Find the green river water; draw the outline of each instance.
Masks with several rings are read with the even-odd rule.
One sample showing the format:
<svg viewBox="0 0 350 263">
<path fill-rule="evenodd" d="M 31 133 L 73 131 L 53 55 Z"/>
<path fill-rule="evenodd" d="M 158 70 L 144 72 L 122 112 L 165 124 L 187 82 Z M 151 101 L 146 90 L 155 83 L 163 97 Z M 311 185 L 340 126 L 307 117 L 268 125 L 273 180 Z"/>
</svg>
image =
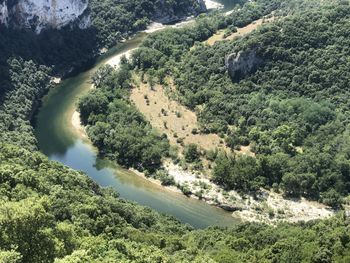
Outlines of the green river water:
<svg viewBox="0 0 350 263">
<path fill-rule="evenodd" d="M 140 33 L 130 40 L 117 46 L 99 58 L 96 63 L 92 68 L 73 77 L 65 80 L 54 88 L 43 98 L 43 102 L 37 117 L 35 132 L 39 145 L 40 150 L 51 159 L 62 163 L 74 169 L 83 171 L 96 182 L 103 187 L 112 187 L 116 189 L 122 198 L 134 201 L 142 205 L 148 206 L 162 213 L 166 213 L 172 215 L 181 221 L 189 224 L 197 228 L 203 228 L 211 225 L 228 226 L 236 224 L 238 221 L 232 217 L 230 213 L 200 201 L 166 189 L 143 178 L 127 170 L 123 169 L 104 159 L 100 159 L 97 155 L 97 151 L 86 138 L 83 137 L 73 126 L 71 120 L 76 107 L 77 100 L 82 96 L 88 92 L 91 86 L 91 77 L 95 71 L 109 59 L 135 48 L 139 45 L 146 35 L 145 33 Z"/>
</svg>

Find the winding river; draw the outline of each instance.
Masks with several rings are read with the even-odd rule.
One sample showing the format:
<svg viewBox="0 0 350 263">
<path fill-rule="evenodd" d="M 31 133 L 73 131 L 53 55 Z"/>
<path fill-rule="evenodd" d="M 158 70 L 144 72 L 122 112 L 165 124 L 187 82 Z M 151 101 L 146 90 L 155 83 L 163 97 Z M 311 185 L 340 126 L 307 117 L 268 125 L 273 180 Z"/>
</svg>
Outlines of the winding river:
<svg viewBox="0 0 350 263">
<path fill-rule="evenodd" d="M 96 182 L 103 187 L 113 187 L 118 191 L 121 197 L 152 208 L 160 212 L 172 215 L 181 221 L 197 228 L 202 228 L 213 225 L 229 226 L 239 222 L 232 217 L 230 213 L 195 199 L 186 197 L 180 193 L 169 190 L 147 180 L 104 159 L 100 159 L 97 155 L 97 151 L 90 142 L 72 123 L 72 116 L 75 111 L 77 100 L 89 91 L 91 84 L 90 80 L 95 71 L 109 60 L 127 52 L 137 47 L 145 37 L 147 33 L 140 33 L 130 40 L 116 46 L 100 57 L 92 68 L 73 77 L 65 80 L 54 88 L 43 98 L 43 102 L 38 114 L 35 131 L 40 150 L 51 159 L 62 163 L 74 169 L 83 171 Z M 232 0 L 222 0 L 226 10 L 232 6 Z"/>
</svg>

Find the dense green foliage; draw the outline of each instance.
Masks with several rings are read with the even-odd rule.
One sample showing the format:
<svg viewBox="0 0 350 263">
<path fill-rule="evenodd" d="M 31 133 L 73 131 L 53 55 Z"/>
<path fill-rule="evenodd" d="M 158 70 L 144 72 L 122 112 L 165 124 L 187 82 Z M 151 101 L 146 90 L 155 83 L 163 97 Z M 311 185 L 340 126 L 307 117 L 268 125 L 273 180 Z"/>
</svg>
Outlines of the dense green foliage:
<svg viewBox="0 0 350 263">
<path fill-rule="evenodd" d="M 164 253 L 159 250 L 162 246 L 164 233 L 171 234 L 183 234 L 187 232 L 186 227 L 182 226 L 170 217 L 162 216 L 146 208 L 118 199 L 115 192 L 107 189 L 102 190 L 90 179 L 85 175 L 66 168 L 60 164 L 51 162 L 40 153 L 32 153 L 12 146 L 0 145 L 0 229 L 0 249 L 9 251 L 14 250 L 20 253 L 22 261 L 8 261 L 12 262 L 51 262 L 56 258 L 62 258 L 69 254 L 73 255 L 58 262 L 70 262 L 76 257 L 82 257 L 79 262 L 106 262 L 107 258 L 123 261 L 127 259 L 141 262 L 143 256 L 147 256 L 144 262 L 156 262 L 165 257 Z M 174 243 L 176 248 L 176 239 Z"/>
<path fill-rule="evenodd" d="M 93 29 L 84 30 L 65 28 L 61 30 L 47 30 L 38 35 L 33 32 L 24 30 L 16 30 L 4 28 L 0 26 L 0 77 L 0 98 L 4 95 L 5 91 L 10 90 L 12 86 L 10 77 L 8 60 L 14 58 L 21 58 L 25 60 L 33 60 L 36 64 L 45 65 L 54 69 L 55 73 L 59 73 L 68 72 L 75 68 L 80 67 L 92 59 L 96 45 L 95 33 Z"/>
<path fill-rule="evenodd" d="M 161 158 L 167 154 L 169 149 L 169 143 L 166 136 L 161 136 L 155 132 L 139 111 L 128 100 L 130 88 L 130 81 L 131 75 L 128 64 L 124 63 L 118 71 L 113 70 L 111 66 L 104 66 L 98 71 L 93 79 L 96 89 L 81 99 L 79 104 L 79 108 L 83 124 L 87 125 L 87 132 L 91 140 L 99 149 L 102 154 L 124 166 L 136 168 L 140 170 L 144 170 L 153 171 L 161 165 Z"/>
<path fill-rule="evenodd" d="M 169 217 L 162 216 L 148 209 L 118 199 L 116 193 L 107 189 L 103 190 L 84 175 L 49 161 L 39 153 L 33 153 L 11 146 L 1 145 L 0 150 L 0 211 L 0 225 L 1 229 L 0 238 L 0 259 L 13 258 L 12 262 L 51 262 L 56 258 L 63 258 L 59 262 L 105 262 L 109 260 L 123 262 L 192 262 L 257 262 L 264 259 L 268 262 L 305 262 L 329 262 L 347 262 L 349 258 L 349 227 L 342 218 L 300 226 L 291 226 L 285 225 L 278 228 L 256 225 L 247 225 L 224 231 L 217 228 L 192 232 Z"/>
<path fill-rule="evenodd" d="M 13 263 L 22 262 L 58 262 L 62 263 L 75 262 L 184 262 L 333 262 L 348 262 L 350 258 L 350 234 L 349 223 L 341 216 L 329 220 L 299 225 L 281 225 L 277 228 L 264 225 L 252 224 L 243 225 L 228 229 L 212 228 L 194 231 L 182 225 L 170 217 L 160 215 L 149 209 L 119 199 L 114 191 L 100 188 L 85 175 L 48 160 L 42 154 L 30 152 L 13 146 L 0 145 L 0 261 Z"/>
<path fill-rule="evenodd" d="M 33 134 L 33 129 L 30 123 L 34 109 L 42 95 L 50 88 L 50 70 L 44 66 L 37 66 L 33 61 L 25 62 L 21 59 L 13 59 L 9 61 L 10 68 L 9 72 L 11 83 L 11 89 L 6 94 L 0 106 L 0 141 L 3 143 L 13 143 L 29 149 L 36 149 L 36 140 Z"/>
<path fill-rule="evenodd" d="M 265 0 L 259 0 L 255 3 L 247 4 L 240 8 L 238 7 L 228 16 L 223 16 L 222 14 L 214 13 L 207 16 L 198 18 L 195 24 L 193 25 L 178 29 L 169 29 L 160 31 L 149 36 L 144 40 L 140 48 L 135 51 L 132 58 L 134 66 L 140 69 L 147 70 L 151 68 L 155 70 L 158 77 L 162 80 L 165 73 L 172 73 L 168 70 L 178 67 L 176 63 L 180 61 L 185 52 L 189 50 L 196 43 L 207 39 L 214 34 L 217 30 L 225 28 L 229 26 L 237 26 L 241 27 L 247 25 L 256 20 L 270 13 L 278 8 L 282 1 L 280 0 L 269 1 Z"/>
<path fill-rule="evenodd" d="M 21 59 L 11 59 L 5 68 L 7 72 L 7 94 L 3 96 L 0 111 L 0 230 L 0 262 L 13 263 L 45 263 L 50 262 L 61 263 L 82 262 L 86 263 L 113 262 L 192 262 L 196 263 L 209 262 L 337 262 L 344 263 L 350 261 L 350 231 L 349 220 L 342 214 L 328 220 L 297 225 L 283 224 L 276 227 L 257 224 L 246 224 L 227 229 L 217 228 L 210 228 L 203 230 L 194 230 L 171 217 L 158 214 L 150 209 L 120 199 L 114 190 L 101 188 L 84 174 L 65 167 L 58 163 L 50 161 L 40 153 L 35 151 L 35 141 L 29 121 L 34 107 L 38 100 L 49 87 L 49 69 L 44 66 L 38 66 L 32 61 L 26 62 Z M 96 144 L 107 148 L 106 154 L 119 161 L 140 168 L 140 163 L 153 166 L 159 162 L 158 156 L 167 151 L 168 145 L 166 138 L 157 135 L 143 118 L 128 101 L 130 82 L 129 66 L 124 61 L 120 71 L 114 71 L 109 67 L 102 68 L 94 78 L 95 90 L 79 103 L 84 123 L 90 125 L 89 134 Z M 215 166 L 218 173 L 220 167 L 235 170 L 234 174 L 254 174 L 254 163 L 260 162 L 261 167 L 268 167 L 277 179 L 284 173 L 272 167 L 285 167 L 284 162 L 289 162 L 292 157 L 288 153 L 280 152 L 273 155 L 262 155 L 266 160 L 265 166 L 260 159 L 248 158 L 240 160 L 221 155 L 217 158 L 223 164 Z M 330 120 L 338 118 L 338 111 L 334 111 L 334 102 L 328 102 L 324 113 Z M 189 146 L 186 151 L 189 161 L 196 160 L 198 153 L 195 146 Z M 286 183 L 294 184 L 301 181 L 293 179 L 293 174 L 281 178 Z M 325 124 L 314 127 L 317 133 Z M 335 196 L 330 193 L 327 198 L 332 201 Z M 228 182 L 234 184 L 242 177 Z M 342 167 L 346 170 L 346 159 L 341 160 L 345 160 Z M 165 184 L 169 182 L 168 178 L 164 178 Z M 225 163 L 235 163 L 234 167 Z M 97 126 L 102 130 L 94 130 Z M 115 134 L 124 136 L 119 138 Z M 247 165 L 251 166 L 247 172 Z"/>
<path fill-rule="evenodd" d="M 227 144 L 233 148 L 242 144 L 251 144 L 253 149 L 258 155 L 255 173 L 250 175 L 251 187 L 255 187 L 255 181 L 261 182 L 261 186 L 277 183 L 290 195 L 297 196 L 302 195 L 327 202 L 329 195 L 347 195 L 350 190 L 348 120 L 348 92 L 346 87 L 349 77 L 347 70 L 347 60 L 338 61 L 338 57 L 349 57 L 344 36 L 349 19 L 350 9 L 348 5 L 339 5 L 296 15 L 264 28 L 257 33 L 235 43 L 220 43 L 211 48 L 201 46 L 184 59 L 177 77 L 178 89 L 183 95 L 185 103 L 191 107 L 205 104 L 204 109 L 200 116 L 204 130 L 227 133 Z M 256 73 L 246 77 L 237 84 L 231 82 L 226 72 L 220 70 L 225 55 L 238 50 L 254 50 L 264 60 L 264 64 Z M 238 183 L 234 188 L 239 189 L 242 185 Z M 193 78 L 199 80 L 193 86 Z M 207 72 L 203 74 L 202 68 L 206 68 Z"/>
<path fill-rule="evenodd" d="M 145 29 L 152 19 L 169 15 L 177 16 L 183 18 L 189 15 L 195 15 L 199 13 L 199 7 L 197 1 L 193 0 L 170 1 L 168 0 L 148 1 L 142 0 L 125 1 L 107 0 L 90 0 L 89 6 L 92 23 L 88 29 L 82 30 L 76 27 L 67 26 L 59 30 L 47 29 L 38 35 L 30 30 L 9 29 L 0 24 L 0 98 L 3 96 L 5 91 L 11 88 L 10 81 L 8 59 L 15 57 L 20 57 L 26 60 L 32 60 L 37 64 L 53 67 L 54 72 L 60 74 L 66 74 L 90 64 L 100 48 L 105 47 L 111 47 L 139 30 Z"/>
<path fill-rule="evenodd" d="M 159 0 L 155 1 L 147 0 L 120 1 L 110 0 L 106 0 L 102 1 L 98 0 L 90 0 L 90 6 L 93 26 L 96 28 L 99 45 L 103 47 L 105 46 L 109 47 L 113 45 L 130 34 L 140 30 L 143 30 L 154 20 L 160 19 L 167 16 L 171 19 L 171 17 L 183 18 L 187 16 L 197 14 L 201 11 L 198 2 L 195 0 L 179 0 L 175 1 L 167 0 Z"/>
<path fill-rule="evenodd" d="M 289 13 L 288 17 L 281 17 L 278 21 L 265 26 L 253 33 L 236 41 L 221 41 L 212 46 L 200 44 L 190 51 L 179 50 L 180 42 L 186 47 L 191 45 L 194 41 L 187 42 L 190 30 L 172 30 L 149 37 L 144 43 L 146 52 L 135 53 L 134 65 L 144 69 L 153 68 L 161 80 L 164 68 L 172 74 L 175 80 L 180 101 L 192 109 L 200 111 L 201 132 L 213 132 L 225 134 L 227 145 L 236 150 L 242 145 L 250 145 L 253 152 L 257 154 L 255 158 L 219 156 L 213 177 L 215 181 L 230 189 L 254 191 L 262 187 L 281 187 L 287 195 L 313 198 L 338 207 L 342 196 L 349 195 L 350 189 L 349 120 L 349 93 L 347 85 L 350 78 L 347 68 L 349 67 L 348 28 L 350 21 L 350 7 L 348 1 L 340 1 L 330 4 L 311 1 L 305 4 L 301 1 L 290 1 L 288 5 L 282 4 L 277 14 Z M 225 62 L 225 57 L 239 51 L 254 52 L 263 63 L 256 72 L 242 78 L 238 83 L 230 79 Z M 258 1 L 240 9 L 245 13 L 259 3 L 263 6 L 266 1 Z M 172 34 L 178 35 L 179 42 L 174 45 Z M 155 63 L 147 58 L 156 58 Z"/>
</svg>

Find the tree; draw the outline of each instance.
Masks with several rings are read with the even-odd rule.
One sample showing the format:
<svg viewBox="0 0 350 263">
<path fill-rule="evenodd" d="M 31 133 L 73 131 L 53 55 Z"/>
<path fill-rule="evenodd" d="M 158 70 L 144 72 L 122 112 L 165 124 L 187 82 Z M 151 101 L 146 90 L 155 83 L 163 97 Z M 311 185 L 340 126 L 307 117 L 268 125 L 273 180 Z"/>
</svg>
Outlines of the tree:
<svg viewBox="0 0 350 263">
<path fill-rule="evenodd" d="M 192 163 L 198 161 L 200 156 L 198 149 L 198 146 L 195 144 L 192 143 L 188 145 L 187 144 L 184 150 L 184 156 L 186 161 L 190 163 Z"/>
<path fill-rule="evenodd" d="M 22 257 L 20 253 L 15 251 L 16 250 L 10 250 L 6 251 L 0 250 L 0 262 L 3 263 L 20 263 L 22 261 Z"/>
<path fill-rule="evenodd" d="M 334 208 L 338 208 L 340 207 L 342 203 L 342 199 L 340 194 L 334 189 L 331 189 L 326 192 L 322 193 L 321 192 L 321 196 L 323 203 L 330 206 Z"/>
<path fill-rule="evenodd" d="M 215 165 L 213 171 L 213 181 L 220 185 L 227 186 L 229 185 L 230 177 L 232 172 L 232 168 L 234 165 L 234 158 L 225 154 L 221 153 L 220 152 L 215 160 Z"/>
<path fill-rule="evenodd" d="M 49 231 L 44 230 L 51 227 L 53 218 L 45 210 L 44 206 L 47 206 L 48 199 L 27 198 L 17 202 L 2 202 L 0 205 L 0 227 L 1 231 L 0 236 L 0 246 L 8 250 L 12 250 L 12 246 L 16 246 L 18 251 L 23 257 L 23 262 L 48 262 L 52 261 L 55 255 L 54 243 L 50 236 Z"/>
<path fill-rule="evenodd" d="M 236 156 L 233 168 L 231 172 L 230 187 L 237 190 L 248 191 L 252 190 L 252 185 L 255 190 L 260 187 L 263 182 L 258 182 L 260 181 L 255 179 L 260 176 L 261 173 L 259 164 L 255 158 L 248 156 L 243 155 L 241 156 Z"/>
<path fill-rule="evenodd" d="M 301 187 L 300 183 L 299 178 L 296 174 L 290 173 L 286 173 L 282 178 L 282 187 L 284 190 L 286 195 L 289 196 L 296 197 L 300 197 L 302 190 L 301 192 Z"/>
<path fill-rule="evenodd" d="M 107 112 L 108 103 L 109 103 L 107 98 L 103 93 L 103 92 L 97 90 L 90 93 L 89 93 L 79 100 L 79 105 L 78 105 L 80 113 L 80 115 L 82 123 L 86 125 L 89 121 L 88 119 L 91 114 L 96 115 Z"/>
</svg>

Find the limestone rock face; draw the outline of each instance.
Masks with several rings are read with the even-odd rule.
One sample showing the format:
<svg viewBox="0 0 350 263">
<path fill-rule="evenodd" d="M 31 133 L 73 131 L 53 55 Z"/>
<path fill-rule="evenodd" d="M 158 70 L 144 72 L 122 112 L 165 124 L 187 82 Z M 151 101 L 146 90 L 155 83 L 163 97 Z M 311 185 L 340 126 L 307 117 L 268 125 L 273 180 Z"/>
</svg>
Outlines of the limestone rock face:
<svg viewBox="0 0 350 263">
<path fill-rule="evenodd" d="M 81 28 L 87 28 L 90 24 L 89 16 L 86 11 L 88 6 L 88 0 L 0 0 L 0 23 L 4 25 L 19 28 L 28 28 L 33 30 L 39 34 L 43 29 L 52 28 L 59 29 L 73 22 L 74 22 Z"/>
<path fill-rule="evenodd" d="M 8 10 L 7 5 L 5 1 L 1 2 L 1 0 L 0 1 L 0 24 L 4 24 L 7 25 L 8 15 Z"/>
<path fill-rule="evenodd" d="M 257 54 L 256 50 L 252 48 L 252 50 L 237 52 L 239 53 L 234 53 L 227 56 L 226 56 L 225 60 L 225 64 L 227 69 L 230 76 L 233 80 L 238 81 L 242 78 L 249 74 L 250 74 L 257 70 L 258 66 L 260 66 L 263 62 L 263 61 Z"/>
<path fill-rule="evenodd" d="M 177 22 L 188 16 L 194 15 L 198 15 L 200 13 L 206 12 L 207 10 L 204 0 L 193 0 L 194 4 L 193 5 L 189 5 L 186 9 L 176 10 L 172 7 L 168 6 L 164 0 L 160 0 L 159 2 L 158 0 L 158 5 L 155 13 L 153 19 L 156 22 L 164 24 L 168 24 Z"/>
</svg>

